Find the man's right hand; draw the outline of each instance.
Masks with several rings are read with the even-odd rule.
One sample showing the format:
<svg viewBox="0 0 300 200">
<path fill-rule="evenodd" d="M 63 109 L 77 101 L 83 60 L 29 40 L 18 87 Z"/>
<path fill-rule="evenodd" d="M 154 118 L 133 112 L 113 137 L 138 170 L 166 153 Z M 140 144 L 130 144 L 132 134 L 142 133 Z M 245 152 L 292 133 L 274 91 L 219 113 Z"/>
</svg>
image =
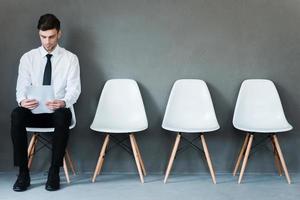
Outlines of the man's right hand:
<svg viewBox="0 0 300 200">
<path fill-rule="evenodd" d="M 37 100 L 33 99 L 25 99 L 20 102 L 21 107 L 23 107 L 31 110 L 35 108 L 39 105 Z"/>
</svg>

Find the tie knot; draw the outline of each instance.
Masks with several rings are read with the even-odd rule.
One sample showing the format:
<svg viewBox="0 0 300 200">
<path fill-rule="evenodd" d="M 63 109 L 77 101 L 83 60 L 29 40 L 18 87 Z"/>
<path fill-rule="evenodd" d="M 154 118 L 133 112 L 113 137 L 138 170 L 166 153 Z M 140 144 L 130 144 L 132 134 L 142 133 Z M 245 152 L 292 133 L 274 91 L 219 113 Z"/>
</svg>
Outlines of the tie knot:
<svg viewBox="0 0 300 200">
<path fill-rule="evenodd" d="M 52 56 L 52 54 L 48 54 L 46 55 L 47 59 L 50 59 Z"/>
</svg>

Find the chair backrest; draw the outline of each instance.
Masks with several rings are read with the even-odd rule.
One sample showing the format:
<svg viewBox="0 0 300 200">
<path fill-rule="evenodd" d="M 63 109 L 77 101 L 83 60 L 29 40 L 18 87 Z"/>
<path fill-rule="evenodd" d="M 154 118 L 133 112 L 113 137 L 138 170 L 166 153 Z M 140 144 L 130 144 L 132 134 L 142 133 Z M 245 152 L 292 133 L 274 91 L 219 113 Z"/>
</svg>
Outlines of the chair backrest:
<svg viewBox="0 0 300 200">
<path fill-rule="evenodd" d="M 269 80 L 261 79 L 251 79 L 243 81 L 241 86 L 237 100 L 234 113 L 233 122 L 234 127 L 241 130 L 252 132 L 280 132 L 287 131 L 292 129 L 292 127 L 287 121 L 284 113 L 279 95 L 273 82 Z"/>
<path fill-rule="evenodd" d="M 163 128 L 171 131 L 182 132 L 206 132 L 213 131 L 219 129 L 219 125 L 216 117 L 210 93 L 206 84 L 203 80 L 191 79 L 182 79 L 175 82 L 172 88 L 166 109 L 162 125 Z"/>
<path fill-rule="evenodd" d="M 40 132 L 38 133 L 47 132 L 54 132 L 54 128 L 46 128 L 32 127 L 28 127 L 26 128 L 27 132 Z M 75 127 L 76 123 L 76 118 L 74 109 L 73 104 L 70 108 L 72 114 L 71 125 L 70 124 L 69 129 L 73 129 Z"/>
<path fill-rule="evenodd" d="M 90 127 L 93 130 L 101 132 L 118 133 L 125 133 L 141 131 L 147 129 L 148 125 L 147 119 L 142 98 L 137 82 L 135 80 L 127 79 L 111 79 L 106 82 L 102 91 L 94 119 Z"/>
</svg>

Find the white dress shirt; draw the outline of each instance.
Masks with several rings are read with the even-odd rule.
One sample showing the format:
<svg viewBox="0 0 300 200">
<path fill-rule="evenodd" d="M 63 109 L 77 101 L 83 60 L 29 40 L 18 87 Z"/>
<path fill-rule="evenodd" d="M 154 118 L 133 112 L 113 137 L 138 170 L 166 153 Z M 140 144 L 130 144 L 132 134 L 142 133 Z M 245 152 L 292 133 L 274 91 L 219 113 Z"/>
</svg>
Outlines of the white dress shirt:
<svg viewBox="0 0 300 200">
<path fill-rule="evenodd" d="M 77 100 L 80 94 L 81 90 L 80 75 L 79 62 L 77 56 L 74 54 L 57 45 L 53 52 L 50 53 L 54 56 L 51 57 L 52 73 L 52 77 L 51 84 L 54 90 L 55 99 L 64 100 L 67 108 L 74 104 Z M 47 60 L 46 56 L 48 53 L 42 46 L 26 53 L 21 57 L 20 61 L 19 68 L 16 91 L 16 98 L 19 105 L 22 100 L 27 99 L 26 92 L 28 86 L 39 86 L 43 85 L 43 80 L 44 72 Z"/>
</svg>

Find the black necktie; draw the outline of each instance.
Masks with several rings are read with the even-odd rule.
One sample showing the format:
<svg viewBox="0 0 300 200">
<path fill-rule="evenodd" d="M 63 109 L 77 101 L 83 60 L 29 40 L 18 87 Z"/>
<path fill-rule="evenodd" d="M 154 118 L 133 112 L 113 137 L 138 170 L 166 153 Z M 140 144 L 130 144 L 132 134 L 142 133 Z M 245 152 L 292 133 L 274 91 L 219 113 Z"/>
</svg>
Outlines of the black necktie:
<svg viewBox="0 0 300 200">
<path fill-rule="evenodd" d="M 45 67 L 43 81 L 43 85 L 51 85 L 51 72 L 52 71 L 51 67 L 52 69 L 51 64 L 51 60 L 50 60 L 52 56 L 52 54 L 48 54 L 46 55 L 47 59 L 47 62 Z"/>
</svg>

